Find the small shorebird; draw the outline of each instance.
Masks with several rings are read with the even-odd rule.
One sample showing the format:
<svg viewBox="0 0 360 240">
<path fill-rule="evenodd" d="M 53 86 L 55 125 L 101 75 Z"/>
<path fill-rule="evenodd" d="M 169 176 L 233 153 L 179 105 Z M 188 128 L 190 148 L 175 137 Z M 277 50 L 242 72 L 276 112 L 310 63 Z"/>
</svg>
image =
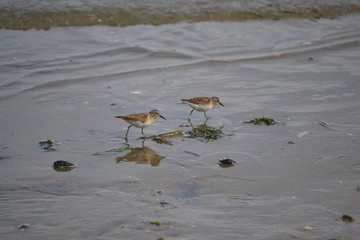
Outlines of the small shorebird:
<svg viewBox="0 0 360 240">
<path fill-rule="evenodd" d="M 220 102 L 218 97 L 210 97 L 212 98 L 206 97 L 194 97 L 196 98 L 186 99 L 181 99 L 181 101 L 188 104 L 193 108 L 189 115 L 189 119 L 190 119 L 192 112 L 195 110 L 202 112 L 204 112 L 204 116 L 208 119 L 206 112 L 214 107 L 218 104 L 219 104 L 224 107 L 224 105 Z"/>
<path fill-rule="evenodd" d="M 160 112 L 160 111 L 153 109 L 155 110 L 152 110 L 148 113 L 139 113 L 123 116 L 115 116 L 116 118 L 120 118 L 131 124 L 128 128 L 126 133 L 125 138 L 127 140 L 129 130 L 131 126 L 134 126 L 138 128 L 141 128 L 141 132 L 146 139 L 146 136 L 143 131 L 143 129 L 147 127 L 151 124 L 159 117 L 160 117 L 166 120 L 166 118 L 161 115 Z"/>
</svg>

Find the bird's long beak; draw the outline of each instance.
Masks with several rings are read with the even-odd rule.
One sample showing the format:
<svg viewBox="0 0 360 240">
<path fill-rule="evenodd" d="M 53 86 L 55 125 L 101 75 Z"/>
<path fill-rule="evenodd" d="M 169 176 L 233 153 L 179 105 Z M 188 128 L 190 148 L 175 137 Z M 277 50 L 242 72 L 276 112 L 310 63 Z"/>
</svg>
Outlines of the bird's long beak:
<svg viewBox="0 0 360 240">
<path fill-rule="evenodd" d="M 159 114 L 160 117 L 166 120 L 167 120 L 164 116 L 160 115 Z"/>
<path fill-rule="evenodd" d="M 218 102 L 219 104 L 224 107 L 224 106 L 219 100 Z"/>
</svg>

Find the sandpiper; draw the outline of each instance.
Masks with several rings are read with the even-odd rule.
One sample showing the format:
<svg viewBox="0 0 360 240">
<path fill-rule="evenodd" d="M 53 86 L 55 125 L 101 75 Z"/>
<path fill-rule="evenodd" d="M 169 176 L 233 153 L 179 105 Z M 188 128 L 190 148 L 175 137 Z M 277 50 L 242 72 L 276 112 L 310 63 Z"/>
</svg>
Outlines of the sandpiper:
<svg viewBox="0 0 360 240">
<path fill-rule="evenodd" d="M 220 105 L 224 107 L 224 105 L 220 102 L 218 97 L 194 97 L 196 98 L 186 99 L 181 99 L 181 101 L 188 104 L 193 108 L 190 113 L 189 115 L 189 119 L 190 119 L 192 112 L 195 110 L 202 112 L 204 112 L 204 116 L 207 118 L 206 112 L 211 109 L 219 103 Z"/>
<path fill-rule="evenodd" d="M 143 131 L 143 129 L 147 127 L 151 124 L 156 120 L 156 118 L 160 117 L 166 120 L 166 118 L 161 115 L 159 110 L 153 109 L 155 110 L 152 110 L 148 113 L 139 113 L 123 116 L 115 116 L 116 118 L 120 118 L 131 124 L 128 128 L 126 133 L 125 138 L 127 141 L 128 137 L 128 133 L 131 126 L 134 126 L 138 128 L 141 128 L 141 132 L 146 139 L 146 136 Z"/>
</svg>

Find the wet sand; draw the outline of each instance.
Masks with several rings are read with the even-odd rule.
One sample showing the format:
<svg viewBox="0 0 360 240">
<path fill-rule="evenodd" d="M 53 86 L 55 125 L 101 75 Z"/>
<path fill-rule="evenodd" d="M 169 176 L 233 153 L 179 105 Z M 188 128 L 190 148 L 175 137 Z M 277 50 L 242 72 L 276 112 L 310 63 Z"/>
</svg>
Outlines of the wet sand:
<svg viewBox="0 0 360 240">
<path fill-rule="evenodd" d="M 16 32 L 1 30 L 2 38 L 7 45 L 2 47 L 2 80 L 0 106 L 1 135 L 0 140 L 0 155 L 9 157 L 0 160 L 0 232 L 3 239 L 33 239 L 41 237 L 48 239 L 197 239 L 329 239 L 341 237 L 345 240 L 356 239 L 360 233 L 360 193 L 356 190 L 359 185 L 360 82 L 359 58 L 360 54 L 358 20 L 360 15 L 348 15 L 335 20 L 323 19 L 316 21 L 302 20 L 260 21 L 163 25 L 158 27 L 139 26 L 120 29 L 107 27 L 73 28 L 56 28 L 49 31 Z M 115 116 L 159 109 L 166 120 L 161 119 L 144 130 L 146 134 L 153 135 L 182 129 L 189 132 L 192 128 L 187 120 L 190 107 L 180 103 L 180 99 L 203 95 L 219 97 L 225 108 L 219 106 L 208 112 L 207 127 L 222 128 L 227 137 L 205 143 L 196 138 L 178 137 L 171 138 L 173 145 L 159 144 L 151 139 L 141 140 L 140 129 L 130 128 L 129 139 L 131 149 L 111 153 L 106 150 L 126 147 L 123 137 L 129 125 Z M 244 122 L 256 117 L 272 117 L 281 124 L 271 126 L 255 126 Z M 51 166 L 56 159 L 73 162 L 77 166 L 69 172 L 56 172 Z M 49 139 L 58 141 L 53 152 L 45 152 L 37 143 Z M 194 127 L 205 124 L 203 114 L 194 111 L 191 123 Z M 238 163 L 232 167 L 220 168 L 218 160 L 223 158 L 231 158 Z M 340 219 L 344 213 L 356 218 L 354 223 L 346 223 Z M 23 36 L 28 37 L 28 47 L 21 47 Z M 17 226 L 29 223 L 29 229 L 21 230 Z"/>
<path fill-rule="evenodd" d="M 318 1 L 306 0 L 297 1 L 289 0 L 283 0 L 275 2 L 271 0 L 242 1 L 226 0 L 216 1 L 218 0 L 158 0 L 134 1 L 124 0 L 120 1 L 116 0 L 104 0 L 100 1 L 92 0 L 64 0 L 60 1 L 54 0 L 34 0 L 30 3 L 25 0 L 2 0 L 0 3 L 1 14 L 0 15 L 0 29 L 24 30 L 35 29 L 47 30 L 54 27 L 65 27 L 104 26 L 123 27 L 139 25 L 152 25 L 156 26 L 182 22 L 188 22 L 192 23 L 214 21 L 231 21 L 264 20 L 268 19 L 275 20 L 290 18 L 310 19 L 333 18 L 347 14 L 356 13 L 360 13 L 360 3 L 356 0 L 316 0 Z"/>
</svg>

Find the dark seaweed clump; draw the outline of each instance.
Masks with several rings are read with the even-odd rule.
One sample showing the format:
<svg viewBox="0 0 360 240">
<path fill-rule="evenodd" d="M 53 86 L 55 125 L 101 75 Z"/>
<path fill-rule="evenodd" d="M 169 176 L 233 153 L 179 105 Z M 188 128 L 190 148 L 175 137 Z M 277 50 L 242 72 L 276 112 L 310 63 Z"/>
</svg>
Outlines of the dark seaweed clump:
<svg viewBox="0 0 360 240">
<path fill-rule="evenodd" d="M 119 153 L 123 152 L 127 150 L 131 150 L 133 148 L 128 144 L 124 144 L 124 147 L 120 147 L 116 148 L 108 149 L 103 152 L 97 152 L 92 155 L 106 155 Z"/>
<path fill-rule="evenodd" d="M 39 142 L 39 144 L 43 149 L 43 150 L 47 152 L 56 151 L 55 147 L 54 149 L 53 147 L 54 141 L 50 140 L 45 140 L 47 141 L 43 141 Z"/>
<path fill-rule="evenodd" d="M 270 125 L 274 125 L 278 123 L 274 120 L 275 119 L 263 117 L 261 118 L 255 118 L 244 123 L 251 123 L 255 125 L 265 125 L 269 126 Z"/>
<path fill-rule="evenodd" d="M 153 138 L 151 139 L 160 144 L 164 144 L 173 145 L 173 143 L 171 141 L 167 140 L 167 138 L 180 137 L 184 136 L 182 132 L 185 130 L 179 129 L 181 130 L 172 131 L 174 132 L 169 132 L 157 135 L 158 136 L 153 136 Z"/>
<path fill-rule="evenodd" d="M 221 129 L 194 129 L 191 131 L 190 131 L 185 132 L 191 136 L 189 137 L 198 137 L 203 138 L 206 142 L 216 140 L 222 137 L 223 133 Z"/>
</svg>

